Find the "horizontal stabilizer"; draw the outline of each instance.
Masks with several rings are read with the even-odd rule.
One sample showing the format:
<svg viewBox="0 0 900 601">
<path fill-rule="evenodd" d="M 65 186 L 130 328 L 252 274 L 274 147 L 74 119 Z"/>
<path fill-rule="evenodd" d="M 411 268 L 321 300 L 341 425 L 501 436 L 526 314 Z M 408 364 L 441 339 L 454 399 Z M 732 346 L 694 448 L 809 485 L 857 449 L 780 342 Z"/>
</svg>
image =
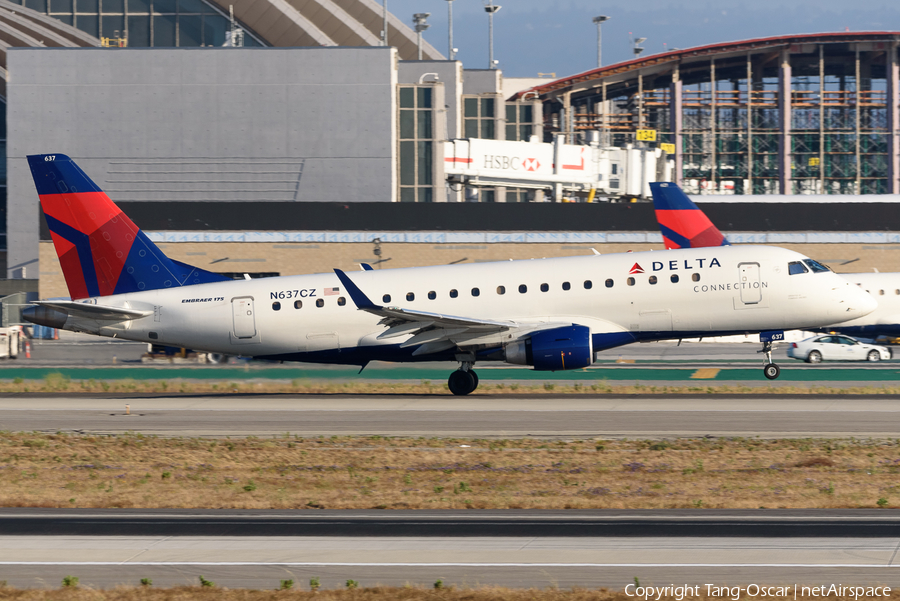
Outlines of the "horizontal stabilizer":
<svg viewBox="0 0 900 601">
<path fill-rule="evenodd" d="M 138 319 L 153 314 L 153 310 L 142 310 L 108 306 L 70 301 L 36 301 L 34 304 L 55 309 L 64 312 L 70 316 L 84 318 L 109 321 L 126 321 Z"/>
</svg>

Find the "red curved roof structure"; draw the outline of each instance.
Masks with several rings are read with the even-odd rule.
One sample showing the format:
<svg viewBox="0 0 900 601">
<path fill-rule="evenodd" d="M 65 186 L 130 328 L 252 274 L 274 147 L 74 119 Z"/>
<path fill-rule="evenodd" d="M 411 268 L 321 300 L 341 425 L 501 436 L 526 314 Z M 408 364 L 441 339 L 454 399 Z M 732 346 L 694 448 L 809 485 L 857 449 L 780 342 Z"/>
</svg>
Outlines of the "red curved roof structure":
<svg viewBox="0 0 900 601">
<path fill-rule="evenodd" d="M 541 96 L 569 91 L 574 87 L 592 80 L 600 80 L 612 76 L 668 63 L 680 62 L 684 63 L 693 58 L 708 58 L 719 55 L 738 54 L 746 52 L 808 44 L 854 43 L 865 42 L 883 43 L 900 42 L 900 31 L 886 31 L 884 32 L 840 32 L 788 35 L 712 44 L 692 48 L 675 50 L 606 66 L 563 78 L 517 93 L 513 98 L 521 98 L 527 94 L 536 93 Z"/>
</svg>

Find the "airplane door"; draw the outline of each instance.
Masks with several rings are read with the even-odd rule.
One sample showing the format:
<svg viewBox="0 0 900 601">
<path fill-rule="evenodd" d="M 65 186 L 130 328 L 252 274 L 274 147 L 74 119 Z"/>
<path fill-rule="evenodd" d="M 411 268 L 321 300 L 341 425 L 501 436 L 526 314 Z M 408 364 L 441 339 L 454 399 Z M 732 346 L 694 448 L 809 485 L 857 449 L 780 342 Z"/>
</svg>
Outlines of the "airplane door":
<svg viewBox="0 0 900 601">
<path fill-rule="evenodd" d="M 256 335 L 254 305 L 252 297 L 239 297 L 232 299 L 233 325 L 233 333 L 235 338 L 242 339 L 251 338 Z"/>
<path fill-rule="evenodd" d="M 760 281 L 760 267 L 758 263 L 739 263 L 739 272 L 740 297 L 743 304 L 747 305 L 751 305 L 760 303 L 762 299 L 762 293 Z"/>
</svg>

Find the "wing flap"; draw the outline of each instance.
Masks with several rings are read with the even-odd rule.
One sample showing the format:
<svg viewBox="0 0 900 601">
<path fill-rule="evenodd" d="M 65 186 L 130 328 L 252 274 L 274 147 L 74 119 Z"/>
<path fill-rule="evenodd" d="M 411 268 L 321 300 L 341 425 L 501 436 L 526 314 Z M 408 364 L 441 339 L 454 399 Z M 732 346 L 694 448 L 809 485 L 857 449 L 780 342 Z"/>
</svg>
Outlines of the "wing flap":
<svg viewBox="0 0 900 601">
<path fill-rule="evenodd" d="M 334 269 L 336 274 L 358 309 L 382 317 L 381 324 L 390 328 L 377 337 L 380 339 L 389 338 L 406 334 L 415 334 L 428 328 L 454 330 L 460 329 L 456 334 L 467 331 L 487 333 L 503 331 L 519 327 L 517 322 L 505 320 L 490 320 L 441 314 L 396 307 L 388 307 L 374 304 L 342 270 Z"/>
</svg>

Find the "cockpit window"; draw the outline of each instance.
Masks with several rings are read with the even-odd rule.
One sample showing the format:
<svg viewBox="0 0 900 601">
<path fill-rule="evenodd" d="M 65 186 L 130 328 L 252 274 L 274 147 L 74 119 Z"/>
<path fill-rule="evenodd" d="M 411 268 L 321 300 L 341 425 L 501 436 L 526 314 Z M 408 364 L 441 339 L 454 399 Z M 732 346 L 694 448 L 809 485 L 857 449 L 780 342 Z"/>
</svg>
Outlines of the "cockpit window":
<svg viewBox="0 0 900 601">
<path fill-rule="evenodd" d="M 806 259 L 802 260 L 810 269 L 813 273 L 820 272 L 826 272 L 831 270 L 829 268 L 816 261 L 812 259 Z"/>
<path fill-rule="evenodd" d="M 788 263 L 789 270 L 789 274 L 792 275 L 807 273 L 808 269 L 800 261 L 798 261 Z"/>
</svg>

